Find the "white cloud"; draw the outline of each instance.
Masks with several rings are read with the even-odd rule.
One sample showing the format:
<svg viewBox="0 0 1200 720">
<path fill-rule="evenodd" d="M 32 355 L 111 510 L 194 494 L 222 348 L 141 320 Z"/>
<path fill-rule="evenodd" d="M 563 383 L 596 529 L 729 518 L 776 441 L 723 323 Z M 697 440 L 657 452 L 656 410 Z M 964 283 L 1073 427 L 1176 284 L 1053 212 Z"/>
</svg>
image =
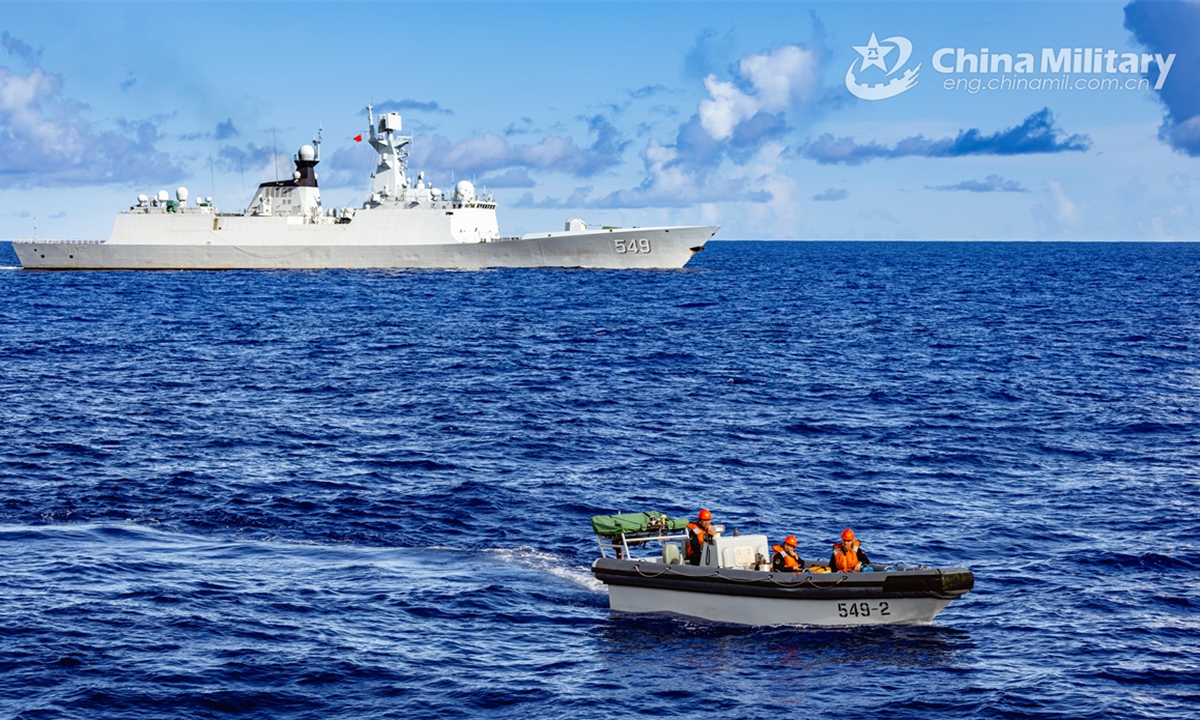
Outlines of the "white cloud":
<svg viewBox="0 0 1200 720">
<path fill-rule="evenodd" d="M 731 136 L 736 125 L 756 114 L 759 106 L 757 99 L 745 94 L 732 83 L 719 81 L 715 75 L 710 75 L 703 80 L 711 98 L 700 101 L 699 114 L 702 127 L 716 140 L 725 140 Z"/>
<path fill-rule="evenodd" d="M 509 168 L 523 168 L 558 171 L 578 176 L 590 176 L 619 162 L 619 151 L 606 151 L 596 148 L 580 148 L 571 138 L 552 136 L 532 144 L 512 144 L 499 135 L 489 133 L 479 137 L 466 138 L 456 143 L 439 134 L 426 141 L 416 143 L 409 161 L 412 167 L 456 172 L 464 175 L 472 173 L 494 171 Z"/>
<path fill-rule="evenodd" d="M 7 132 L 6 144 L 19 145 L 34 153 L 44 156 L 66 155 L 79 151 L 72 127 L 53 122 L 42 115 L 41 103 L 51 99 L 61 91 L 62 81 L 60 75 L 46 75 L 41 68 L 35 68 L 25 77 L 11 72 L 6 68 L 0 67 L 0 121 Z"/>
<path fill-rule="evenodd" d="M 1058 181 L 1048 180 L 1046 184 L 1047 188 L 1047 202 L 1035 205 L 1031 210 L 1040 237 L 1047 239 L 1067 239 L 1075 237 L 1085 215 L 1086 206 L 1077 203 L 1068 196 Z"/>
<path fill-rule="evenodd" d="M 743 58 L 739 64 L 738 76 L 750 91 L 744 91 L 734 82 L 721 81 L 713 74 L 703 80 L 710 97 L 699 103 L 699 118 L 702 126 L 714 140 L 725 140 L 731 137 L 737 125 L 761 112 L 774 113 L 785 109 L 795 102 L 807 102 L 811 100 L 819 82 L 818 73 L 819 59 L 816 51 L 793 45 L 786 45 L 771 51 Z"/>
<path fill-rule="evenodd" d="M 82 116 L 83 106 L 61 95 L 63 83 L 61 76 L 47 73 L 37 66 L 24 76 L 0 66 L 0 186 L 51 186 L 94 185 L 135 181 L 169 181 L 182 177 L 183 171 L 173 163 L 168 155 L 155 147 L 159 137 L 157 126 L 148 121 L 128 122 L 118 121 L 121 131 L 96 131 Z"/>
</svg>

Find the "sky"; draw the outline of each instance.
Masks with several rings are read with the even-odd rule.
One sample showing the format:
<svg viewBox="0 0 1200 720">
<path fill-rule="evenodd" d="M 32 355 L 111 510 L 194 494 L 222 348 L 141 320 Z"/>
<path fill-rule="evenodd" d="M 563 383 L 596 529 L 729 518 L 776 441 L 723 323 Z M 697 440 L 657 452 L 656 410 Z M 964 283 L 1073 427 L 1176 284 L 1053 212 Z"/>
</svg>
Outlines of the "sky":
<svg viewBox="0 0 1200 720">
<path fill-rule="evenodd" d="M 414 136 L 409 166 L 443 190 L 466 178 L 495 194 L 502 235 L 560 229 L 569 217 L 603 225 L 721 224 L 717 239 L 1200 240 L 1200 0 L 1112 2 L 602 2 L 265 2 L 159 2 L 130 3 L 0 2 L 0 237 L 104 238 L 138 194 L 187 186 L 193 195 L 212 196 L 221 212 L 242 212 L 258 183 L 290 175 L 292 154 L 322 129 L 319 181 L 325 206 L 360 206 L 368 194 L 375 153 L 352 138 L 366 130 L 366 105 L 402 114 L 405 133 Z"/>
</svg>

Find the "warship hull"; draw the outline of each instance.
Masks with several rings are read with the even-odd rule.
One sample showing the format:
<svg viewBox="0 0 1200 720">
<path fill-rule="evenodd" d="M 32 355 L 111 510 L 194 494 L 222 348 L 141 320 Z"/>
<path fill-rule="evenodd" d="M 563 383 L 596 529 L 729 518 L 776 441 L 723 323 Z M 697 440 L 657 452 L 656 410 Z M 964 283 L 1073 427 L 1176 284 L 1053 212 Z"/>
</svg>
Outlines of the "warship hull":
<svg viewBox="0 0 1200 720">
<path fill-rule="evenodd" d="M 144 240 L 125 239 L 101 241 L 17 239 L 12 244 L 24 269 L 49 270 L 200 270 L 361 268 L 436 268 L 549 267 L 670 269 L 682 267 L 715 234 L 717 227 L 703 226 L 610 230 L 568 233 L 556 233 L 464 243 L 408 244 L 381 238 L 374 242 L 362 241 L 349 225 L 306 226 L 281 224 L 279 230 L 258 233 L 232 232 L 221 229 L 183 229 L 176 226 L 151 229 Z"/>
</svg>

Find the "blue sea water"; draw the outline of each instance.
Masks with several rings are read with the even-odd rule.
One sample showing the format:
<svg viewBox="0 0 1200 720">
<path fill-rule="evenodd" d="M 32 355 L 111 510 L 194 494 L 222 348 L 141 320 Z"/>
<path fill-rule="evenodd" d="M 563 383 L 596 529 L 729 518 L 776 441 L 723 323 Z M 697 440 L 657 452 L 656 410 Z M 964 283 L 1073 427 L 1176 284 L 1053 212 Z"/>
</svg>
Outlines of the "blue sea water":
<svg viewBox="0 0 1200 720">
<path fill-rule="evenodd" d="M 0 269 L 0 717 L 28 718 L 625 718 L 630 717 L 1175 718 L 1200 714 L 1200 244 L 791 243 L 714 242 L 683 271 L 273 272 L 45 273 Z M 614 617 L 588 567 L 595 554 L 589 515 L 647 509 L 691 515 L 703 505 L 728 527 L 798 537 L 805 557 L 825 557 L 843 527 L 854 527 L 874 561 L 969 566 L 977 587 L 926 627 L 848 629 L 726 627 L 666 618 Z"/>
</svg>

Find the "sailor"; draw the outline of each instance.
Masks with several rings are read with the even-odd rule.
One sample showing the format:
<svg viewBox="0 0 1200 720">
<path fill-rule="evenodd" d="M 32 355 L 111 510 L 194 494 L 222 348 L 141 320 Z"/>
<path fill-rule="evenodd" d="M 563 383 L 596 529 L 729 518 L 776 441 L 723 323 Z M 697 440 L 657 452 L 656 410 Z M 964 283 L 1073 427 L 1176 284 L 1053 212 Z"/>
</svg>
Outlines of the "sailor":
<svg viewBox="0 0 1200 720">
<path fill-rule="evenodd" d="M 713 533 L 711 524 L 712 514 L 708 509 L 701 509 L 698 514 L 698 521 L 688 523 L 688 530 L 689 540 L 686 547 L 686 559 L 689 564 L 698 566 L 702 558 L 704 544 L 709 541 Z"/>
<path fill-rule="evenodd" d="M 771 546 L 775 552 L 772 558 L 772 571 L 777 572 L 801 572 L 803 565 L 796 552 L 797 541 L 794 535 L 790 535 L 784 540 L 782 545 Z"/>
<path fill-rule="evenodd" d="M 861 571 L 864 565 L 871 564 L 865 552 L 860 549 L 860 542 L 855 539 L 855 535 L 852 529 L 846 528 L 842 534 L 842 541 L 834 546 L 830 561 L 830 567 L 833 571 L 846 573 Z"/>
</svg>

